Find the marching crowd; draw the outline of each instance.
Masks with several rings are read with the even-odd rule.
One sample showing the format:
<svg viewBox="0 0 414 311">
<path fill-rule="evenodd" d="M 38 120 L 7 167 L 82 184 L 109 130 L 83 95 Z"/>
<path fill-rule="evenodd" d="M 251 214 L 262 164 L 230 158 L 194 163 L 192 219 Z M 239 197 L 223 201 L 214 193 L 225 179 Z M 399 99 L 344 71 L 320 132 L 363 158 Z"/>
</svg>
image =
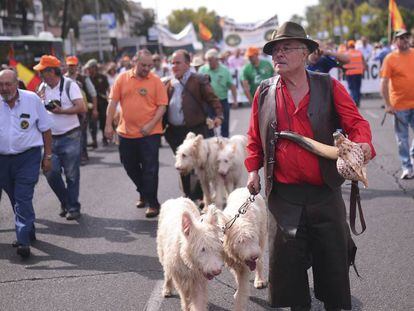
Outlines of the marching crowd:
<svg viewBox="0 0 414 311">
<path fill-rule="evenodd" d="M 126 55 L 117 63 L 102 64 L 91 58 L 82 67 L 77 56 L 67 56 L 64 63 L 52 55 L 43 55 L 34 69 L 43 80 L 36 94 L 19 88 L 17 73 L 11 68 L 0 70 L 0 92 L 2 99 L 0 110 L 0 187 L 9 197 L 14 210 L 17 241 L 12 242 L 21 257 L 30 257 L 30 243 L 36 239 L 32 199 L 40 165 L 50 187 L 60 202 L 59 215 L 75 221 L 82 215 L 79 197 L 80 166 L 88 163 L 88 148 L 106 147 L 114 138 L 119 147 L 121 163 L 139 193 L 138 208 L 147 207 L 145 217 L 156 217 L 160 210 L 158 195 L 159 148 L 162 134 L 174 154 L 190 132 L 211 138 L 219 127 L 221 136 L 229 137 L 230 107 L 237 108 L 242 94 L 252 106 L 245 165 L 249 174 L 247 186 L 252 195 L 260 192 L 259 168 L 265 168 L 265 187 L 269 210 L 270 260 L 269 285 L 271 306 L 290 307 L 294 310 L 310 310 L 310 297 L 306 271 L 312 258 L 316 296 L 323 301 L 327 310 L 350 309 L 350 295 L 348 269 L 353 260 L 353 244 L 346 221 L 340 187 L 343 180 L 338 176 L 334 163 L 319 158 L 288 142 L 273 136 L 276 131 L 289 130 L 331 145 L 334 129 L 342 128 L 351 140 L 360 144 L 367 162 L 375 156 L 369 125 L 359 114 L 361 80 L 369 57 L 382 62 L 381 92 L 385 101 L 385 110 L 395 115 L 395 129 L 402 166 L 402 179 L 414 178 L 413 167 L 414 146 L 409 147 L 408 127 L 414 128 L 414 94 L 410 84 L 414 79 L 414 51 L 410 46 L 410 34 L 404 30 L 395 34 L 392 50 L 385 39 L 373 47 L 363 38 L 357 42 L 351 40 L 338 47 L 309 39 L 300 25 L 288 21 L 278 29 L 262 50 L 252 46 L 243 52 L 237 49 L 232 53 L 210 49 L 203 56 L 190 54 L 185 50 L 176 50 L 168 60 L 145 49 L 141 50 L 131 59 Z M 191 173 L 180 176 L 183 195 L 200 204 L 203 195 L 200 185 L 193 187 Z M 351 96 L 337 80 L 324 74 L 334 67 L 343 68 Z M 238 93 L 234 76 L 240 81 L 243 94 Z M 322 107 L 317 103 L 332 103 Z M 98 142 L 99 130 L 102 140 Z M 227 100 L 230 91 L 231 103 Z"/>
</svg>

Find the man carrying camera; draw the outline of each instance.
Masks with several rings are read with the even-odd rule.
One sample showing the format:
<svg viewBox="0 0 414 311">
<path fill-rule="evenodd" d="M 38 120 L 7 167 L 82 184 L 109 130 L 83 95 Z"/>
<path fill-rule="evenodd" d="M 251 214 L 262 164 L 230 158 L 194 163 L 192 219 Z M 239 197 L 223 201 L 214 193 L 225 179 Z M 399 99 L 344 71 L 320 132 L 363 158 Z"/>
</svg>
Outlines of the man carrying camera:
<svg viewBox="0 0 414 311">
<path fill-rule="evenodd" d="M 81 134 L 79 121 L 77 114 L 86 112 L 86 110 L 80 89 L 76 82 L 68 78 L 62 76 L 60 67 L 61 63 L 57 58 L 51 55 L 43 55 L 39 63 L 32 68 L 40 73 L 43 82 L 39 89 L 39 95 L 43 100 L 46 108 L 49 112 L 53 120 L 52 133 L 53 140 L 52 145 L 52 169 L 45 174 L 49 184 L 61 203 L 61 210 L 59 215 L 69 220 L 73 220 L 80 217 L 79 189 L 80 173 L 80 138 Z M 66 186 L 62 177 L 62 170 L 66 178 Z"/>
</svg>

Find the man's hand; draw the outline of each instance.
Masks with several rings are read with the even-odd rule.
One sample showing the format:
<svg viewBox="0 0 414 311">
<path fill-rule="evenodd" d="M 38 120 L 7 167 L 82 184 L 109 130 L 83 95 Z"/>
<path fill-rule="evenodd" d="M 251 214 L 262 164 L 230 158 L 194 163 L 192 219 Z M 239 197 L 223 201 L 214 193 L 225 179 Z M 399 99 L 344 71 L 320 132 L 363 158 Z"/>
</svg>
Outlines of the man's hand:
<svg viewBox="0 0 414 311">
<path fill-rule="evenodd" d="M 372 157 L 371 150 L 371 148 L 369 144 L 367 143 L 359 143 L 360 146 L 364 154 L 364 164 L 367 164 Z"/>
<path fill-rule="evenodd" d="M 253 172 L 249 172 L 247 183 L 247 187 L 249 191 L 252 195 L 255 195 L 259 193 L 261 189 L 260 182 L 260 177 L 257 171 L 251 171 Z"/>
<path fill-rule="evenodd" d="M 52 169 L 52 163 L 51 159 L 43 158 L 41 168 L 42 166 L 42 170 L 44 174 L 48 172 Z"/>
<path fill-rule="evenodd" d="M 107 139 L 111 141 L 113 139 L 114 131 L 114 130 L 111 124 L 106 124 L 105 127 L 104 134 Z"/>
<path fill-rule="evenodd" d="M 140 132 L 143 136 L 147 136 L 151 133 L 154 126 L 151 122 L 150 122 L 146 124 L 141 128 Z"/>
<path fill-rule="evenodd" d="M 395 109 L 390 105 L 386 105 L 385 108 L 385 112 L 390 113 L 388 114 L 393 114 L 395 113 Z"/>
<path fill-rule="evenodd" d="M 214 127 L 218 127 L 221 126 L 221 125 L 223 122 L 222 118 L 216 117 L 214 120 Z"/>
<path fill-rule="evenodd" d="M 59 106 L 55 106 L 55 108 L 51 110 L 52 113 L 57 114 L 64 114 L 64 109 L 61 109 L 63 108 Z"/>
<path fill-rule="evenodd" d="M 97 109 L 93 109 L 92 112 L 92 119 L 94 120 L 98 120 L 99 116 L 98 110 Z"/>
</svg>

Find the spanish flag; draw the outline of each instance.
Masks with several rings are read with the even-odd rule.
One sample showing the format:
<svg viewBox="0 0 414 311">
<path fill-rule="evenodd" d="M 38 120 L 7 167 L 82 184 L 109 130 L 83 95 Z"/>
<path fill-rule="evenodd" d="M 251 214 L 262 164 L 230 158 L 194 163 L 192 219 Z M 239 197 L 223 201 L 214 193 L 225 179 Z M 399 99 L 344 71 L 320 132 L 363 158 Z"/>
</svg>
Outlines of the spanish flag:
<svg viewBox="0 0 414 311">
<path fill-rule="evenodd" d="M 204 41 L 208 41 L 212 39 L 212 34 L 210 30 L 201 22 L 198 23 L 199 30 L 199 34 L 200 38 Z"/>
<path fill-rule="evenodd" d="M 35 91 L 39 84 L 42 82 L 40 78 L 32 71 L 19 62 L 17 62 L 14 58 L 14 52 L 12 48 L 10 48 L 9 53 L 9 66 L 13 67 L 16 69 L 19 80 L 20 79 L 23 81 L 27 89 L 31 91 Z"/>
<path fill-rule="evenodd" d="M 403 20 L 395 0 L 389 0 L 389 13 L 391 22 L 391 26 L 393 30 L 394 31 L 402 29 L 406 29 L 406 27 L 403 22 Z"/>
</svg>

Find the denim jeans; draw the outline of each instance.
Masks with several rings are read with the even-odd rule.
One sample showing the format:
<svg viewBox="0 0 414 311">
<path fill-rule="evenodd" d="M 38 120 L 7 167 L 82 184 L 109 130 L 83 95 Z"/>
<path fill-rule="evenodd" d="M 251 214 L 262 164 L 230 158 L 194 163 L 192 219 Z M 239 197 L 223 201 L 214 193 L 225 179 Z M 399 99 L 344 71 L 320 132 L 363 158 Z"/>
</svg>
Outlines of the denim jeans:
<svg viewBox="0 0 414 311">
<path fill-rule="evenodd" d="M 407 109 L 409 110 L 396 111 L 394 118 L 394 126 L 398 148 L 399 155 L 402 165 L 402 169 L 413 170 L 413 164 L 409 156 L 414 157 L 414 139 L 412 142 L 410 148 L 409 143 L 409 135 L 408 130 L 410 126 L 414 132 L 414 109 Z"/>
<path fill-rule="evenodd" d="M 151 207 L 159 208 L 159 203 L 157 198 L 158 184 L 159 160 L 159 149 L 161 136 L 159 134 L 156 134 L 144 137 L 132 139 L 128 138 L 120 137 L 119 149 L 121 162 L 122 163 L 127 174 L 134 183 L 138 192 L 140 193 L 141 199 L 147 201 Z"/>
<path fill-rule="evenodd" d="M 41 157 L 41 147 L 35 147 L 17 155 L 0 155 L 0 189 L 4 189 L 10 199 L 15 215 L 15 226 L 17 241 L 23 245 L 29 245 L 35 233 L 34 223 L 35 217 L 32 201 L 35 186 L 38 180 Z"/>
<path fill-rule="evenodd" d="M 360 106 L 361 90 L 362 79 L 362 75 L 348 75 L 350 76 L 346 76 L 346 78 L 351 95 L 354 101 L 358 108 Z"/>
<path fill-rule="evenodd" d="M 80 211 L 79 195 L 80 177 L 80 171 L 81 131 L 77 130 L 69 134 L 61 136 L 54 136 L 52 144 L 52 170 L 45 174 L 48 182 L 51 188 L 58 198 L 62 206 L 69 212 Z M 66 178 L 66 186 L 61 174 L 64 173 Z"/>
</svg>

